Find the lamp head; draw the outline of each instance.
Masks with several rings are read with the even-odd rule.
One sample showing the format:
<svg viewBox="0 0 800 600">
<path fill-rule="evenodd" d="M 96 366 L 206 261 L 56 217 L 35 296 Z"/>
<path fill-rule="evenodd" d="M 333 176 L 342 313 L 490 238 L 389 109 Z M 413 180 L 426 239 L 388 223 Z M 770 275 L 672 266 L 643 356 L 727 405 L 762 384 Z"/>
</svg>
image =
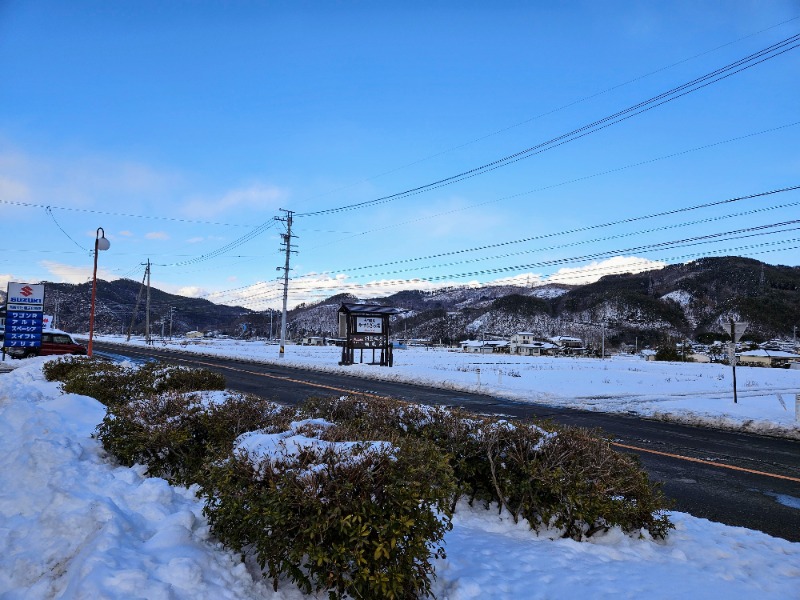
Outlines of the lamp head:
<svg viewBox="0 0 800 600">
<path fill-rule="evenodd" d="M 110 241 L 105 237 L 103 228 L 99 227 L 96 233 L 97 237 L 96 238 L 96 246 L 97 250 L 102 250 L 104 251 L 110 249 Z"/>
</svg>

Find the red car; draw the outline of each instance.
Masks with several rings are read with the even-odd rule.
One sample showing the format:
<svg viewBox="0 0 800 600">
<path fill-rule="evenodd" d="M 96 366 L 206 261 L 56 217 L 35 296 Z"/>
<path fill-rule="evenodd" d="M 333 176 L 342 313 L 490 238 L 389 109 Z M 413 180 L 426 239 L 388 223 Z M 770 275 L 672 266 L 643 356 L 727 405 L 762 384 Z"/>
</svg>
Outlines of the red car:
<svg viewBox="0 0 800 600">
<path fill-rule="evenodd" d="M 41 347 L 37 348 L 9 347 L 4 350 L 13 358 L 26 358 L 30 356 L 43 356 L 68 354 L 77 355 L 87 355 L 87 349 L 82 345 L 75 342 L 68 333 L 56 330 L 51 330 L 42 332 Z"/>
</svg>

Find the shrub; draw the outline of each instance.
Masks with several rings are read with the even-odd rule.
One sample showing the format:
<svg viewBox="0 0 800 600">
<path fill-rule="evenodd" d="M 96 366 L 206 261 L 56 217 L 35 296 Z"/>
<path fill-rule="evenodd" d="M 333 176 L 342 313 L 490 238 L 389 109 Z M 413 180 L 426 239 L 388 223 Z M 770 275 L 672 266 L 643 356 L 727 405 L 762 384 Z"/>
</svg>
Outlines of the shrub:
<svg viewBox="0 0 800 600">
<path fill-rule="evenodd" d="M 472 502 L 495 503 L 509 511 L 515 519 L 524 518 L 535 528 L 558 527 L 565 537 L 581 539 L 613 526 L 619 526 L 631 534 L 644 528 L 654 537 L 664 538 L 672 526 L 663 511 L 667 503 L 658 486 L 651 484 L 635 457 L 617 452 L 598 434 L 579 429 L 482 417 L 461 410 L 413 405 L 397 401 L 346 397 L 331 399 L 313 399 L 303 404 L 303 410 L 313 416 L 347 419 L 361 427 L 363 422 L 370 422 L 377 431 L 427 440 L 435 444 L 448 459 L 457 481 L 459 492 Z"/>
<path fill-rule="evenodd" d="M 377 444 L 370 442 L 308 443 L 309 437 L 302 437 L 300 450 L 267 458 L 238 450 L 230 460 L 211 468 L 205 512 L 218 539 L 237 551 L 251 550 L 277 590 L 279 576 L 287 576 L 306 593 L 327 590 L 330 598 L 415 598 L 429 594 L 433 568 L 430 556 L 445 557 L 442 538 L 451 527 L 448 506 L 455 490 L 450 469 L 435 445 L 408 439 L 389 444 Z M 314 435 L 336 438 L 345 432 L 335 426 Z M 310 435 L 295 425 L 294 435 Z"/>
<path fill-rule="evenodd" d="M 66 355 L 57 359 L 48 361 L 43 365 L 42 370 L 46 380 L 51 382 L 56 381 L 62 382 L 72 374 L 80 370 L 95 370 L 103 368 L 102 365 L 109 364 L 86 356 L 80 356 Z"/>
<path fill-rule="evenodd" d="M 206 462 L 227 456 L 236 437 L 245 432 L 269 426 L 272 419 L 284 424 L 289 418 L 280 419 L 281 409 L 272 403 L 259 397 L 237 394 L 226 394 L 221 402 L 209 402 L 204 394 L 169 392 L 140 398 L 111 406 L 104 419 L 97 429 L 97 435 L 106 450 L 118 458 L 121 463 L 129 466 L 138 463 L 147 465 L 149 475 L 163 477 L 174 483 L 187 484 L 201 482 Z"/>
<path fill-rule="evenodd" d="M 140 367 L 131 367 L 87 357 L 74 357 L 70 356 L 46 363 L 43 369 L 46 378 L 50 381 L 62 381 L 62 391 L 90 396 L 108 406 L 114 405 L 160 392 L 173 391 L 181 392 L 224 389 L 225 381 L 223 376 L 206 369 L 192 369 L 156 362 L 148 363 Z"/>
</svg>

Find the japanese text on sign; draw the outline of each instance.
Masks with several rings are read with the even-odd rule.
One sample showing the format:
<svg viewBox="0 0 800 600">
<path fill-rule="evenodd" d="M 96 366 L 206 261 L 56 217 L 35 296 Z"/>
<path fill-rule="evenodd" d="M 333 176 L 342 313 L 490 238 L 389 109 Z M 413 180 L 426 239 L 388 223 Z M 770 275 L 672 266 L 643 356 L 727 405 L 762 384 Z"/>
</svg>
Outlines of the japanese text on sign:
<svg viewBox="0 0 800 600">
<path fill-rule="evenodd" d="M 380 334 L 382 331 L 382 319 L 379 317 L 356 317 L 356 333 L 375 333 Z"/>
</svg>

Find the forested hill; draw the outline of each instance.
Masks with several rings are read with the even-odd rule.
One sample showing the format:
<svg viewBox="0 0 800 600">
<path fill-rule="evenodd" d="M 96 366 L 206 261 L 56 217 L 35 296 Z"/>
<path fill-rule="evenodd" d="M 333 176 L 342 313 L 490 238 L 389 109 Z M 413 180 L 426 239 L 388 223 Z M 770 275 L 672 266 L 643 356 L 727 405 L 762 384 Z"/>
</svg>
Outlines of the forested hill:
<svg viewBox="0 0 800 600">
<path fill-rule="evenodd" d="M 447 342 L 482 336 L 507 336 L 520 331 L 529 331 L 545 337 L 557 335 L 577 335 L 588 341 L 598 337 L 603 327 L 610 342 L 656 342 L 666 336 L 685 336 L 693 339 L 720 337 L 719 321 L 731 319 L 749 321 L 748 333 L 754 338 L 789 337 L 800 322 L 800 267 L 770 265 L 748 258 L 722 257 L 704 259 L 637 274 L 610 275 L 588 285 L 453 287 L 432 292 L 408 291 L 368 301 L 403 308 L 409 311 L 392 323 L 397 336 Z M 278 315 L 211 303 L 207 300 L 175 295 L 151 288 L 151 332 L 168 331 L 170 313 L 175 334 L 192 330 L 215 331 L 238 336 L 265 336 L 280 329 Z M 127 332 L 141 288 L 140 282 L 124 279 L 111 282 L 98 281 L 96 319 L 97 332 Z M 57 315 L 60 328 L 75 332 L 87 332 L 92 284 L 46 284 L 45 312 Z M 294 340 L 304 335 L 337 336 L 337 312 L 341 303 L 360 301 L 352 295 L 338 295 L 316 304 L 299 306 L 289 313 L 289 334 Z M 143 334 L 145 297 L 142 293 L 133 332 Z"/>
</svg>

